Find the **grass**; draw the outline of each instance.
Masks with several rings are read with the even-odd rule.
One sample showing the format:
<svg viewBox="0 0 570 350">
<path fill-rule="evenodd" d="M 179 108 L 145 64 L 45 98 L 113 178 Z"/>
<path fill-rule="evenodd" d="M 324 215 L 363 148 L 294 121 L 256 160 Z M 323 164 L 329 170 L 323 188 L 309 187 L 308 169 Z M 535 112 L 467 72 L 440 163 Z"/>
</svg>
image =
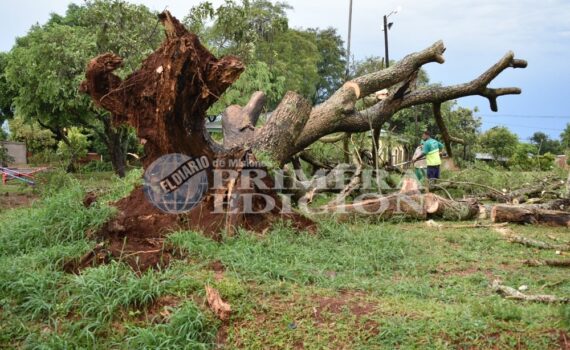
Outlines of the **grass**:
<svg viewBox="0 0 570 350">
<path fill-rule="evenodd" d="M 285 224 L 279 224 L 262 236 L 243 231 L 220 244 L 192 231 L 171 233 L 167 243 L 185 255 L 185 259 L 175 261 L 167 268 L 138 275 L 120 262 L 87 269 L 78 275 L 63 273 L 64 261 L 80 256 L 95 244 L 84 235 L 102 224 L 114 212 L 104 201 L 125 196 L 141 174 L 134 172 L 125 180 L 112 179 L 109 174 L 58 179 L 56 186 L 43 189 L 40 199 L 31 206 L 0 213 L 0 347 L 42 349 L 78 348 L 99 349 L 215 349 L 217 332 L 226 333 L 225 348 L 263 349 L 274 348 L 341 349 L 500 348 L 558 349 L 561 337 L 570 331 L 570 306 L 525 303 L 504 299 L 490 290 L 489 283 L 496 278 L 513 287 L 527 285 L 531 294 L 570 295 L 568 269 L 524 266 L 520 261 L 530 258 L 560 258 L 554 252 L 534 249 L 508 243 L 490 229 L 434 228 L 415 222 L 385 223 L 323 221 L 317 234 L 297 232 Z M 222 325 L 206 307 L 204 285 L 214 286 L 232 306 L 233 313 L 229 324 Z M 512 226 L 513 230 L 524 236 L 552 242 L 552 238 L 570 242 L 569 230 L 529 226 Z M 93 206 L 85 209 L 81 204 L 84 193 L 96 189 L 103 198 Z M 213 262 L 225 266 L 224 273 L 212 271 Z"/>
</svg>

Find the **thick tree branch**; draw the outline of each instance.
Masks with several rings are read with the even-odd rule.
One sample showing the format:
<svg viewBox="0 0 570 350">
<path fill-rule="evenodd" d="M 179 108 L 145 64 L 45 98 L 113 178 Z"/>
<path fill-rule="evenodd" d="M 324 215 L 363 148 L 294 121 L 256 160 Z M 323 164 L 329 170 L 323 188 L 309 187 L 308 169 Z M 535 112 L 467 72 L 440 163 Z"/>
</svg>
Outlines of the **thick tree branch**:
<svg viewBox="0 0 570 350">
<path fill-rule="evenodd" d="M 265 94 L 260 91 L 256 91 L 251 97 L 248 103 L 243 108 L 237 105 L 233 105 L 226 108 L 222 115 L 223 143 L 224 147 L 228 149 L 237 146 L 243 145 L 253 139 L 255 126 L 265 104 L 266 98 Z"/>
<path fill-rule="evenodd" d="M 387 118 L 391 115 L 389 110 L 384 111 L 382 107 L 387 105 L 380 102 L 361 113 L 355 111 L 355 104 L 357 100 L 383 89 L 391 87 L 411 77 L 425 64 L 432 62 L 444 63 L 443 54 L 445 50 L 443 42 L 439 41 L 419 52 L 408 55 L 396 64 L 386 69 L 356 78 L 348 82 L 338 90 L 325 102 L 313 108 L 304 129 L 297 139 L 295 149 L 301 150 L 322 137 L 338 131 L 355 132 L 367 131 L 370 127 L 369 118 L 373 121 L 374 127 L 383 125 L 383 121 L 378 119 L 383 116 Z M 351 119 L 347 123 L 347 118 Z"/>
<path fill-rule="evenodd" d="M 302 149 L 319 138 L 334 132 L 363 132 L 379 127 L 391 118 L 393 114 L 402 109 L 426 103 L 442 103 L 446 101 L 472 95 L 478 95 L 488 98 L 491 102 L 492 108 L 496 111 L 496 98 L 504 95 L 521 93 L 520 88 L 505 88 L 491 89 L 486 86 L 503 71 L 508 68 L 524 68 L 528 65 L 525 60 L 515 59 L 513 52 L 508 52 L 504 57 L 477 78 L 468 83 L 445 87 L 430 87 L 409 92 L 415 71 L 409 68 L 419 66 L 407 61 L 419 59 L 417 54 L 409 55 L 397 64 L 386 70 L 395 69 L 391 72 L 399 72 L 400 83 L 398 87 L 392 89 L 387 98 L 362 111 L 355 111 L 349 99 L 337 99 L 346 86 L 342 88 L 326 102 L 314 108 L 305 128 L 297 141 L 296 147 Z M 426 54 L 430 52 L 432 60 L 438 56 L 437 43 L 422 52 Z M 365 83 L 357 84 L 361 95 L 365 85 Z M 378 81 L 374 86 L 371 82 L 365 86 L 384 87 Z M 449 140 L 458 142 L 462 140 L 449 136 Z M 364 76 L 369 78 L 382 76 L 380 74 Z M 395 80 L 391 77 L 390 82 Z M 443 50 L 443 43 L 440 48 Z"/>
<path fill-rule="evenodd" d="M 443 102 L 467 96 L 478 95 L 485 97 L 489 100 L 493 111 L 498 111 L 496 100 L 499 96 L 514 94 L 520 94 L 521 90 L 515 87 L 492 89 L 486 86 L 503 71 L 508 68 L 524 68 L 528 65 L 526 61 L 514 58 L 514 53 L 510 51 L 494 65 L 478 77 L 470 82 L 446 87 L 432 87 L 415 91 L 405 97 L 400 107 L 404 108 L 425 103 Z"/>
<path fill-rule="evenodd" d="M 438 41 L 429 47 L 419 52 L 410 54 L 406 56 L 399 62 L 395 65 L 389 68 L 380 70 L 379 71 L 358 77 L 350 81 L 350 85 L 355 84 L 359 89 L 358 97 L 364 97 L 383 89 L 388 88 L 400 82 L 420 69 L 424 65 L 431 62 L 444 63 L 443 53 L 446 51 L 442 41 Z"/>
</svg>

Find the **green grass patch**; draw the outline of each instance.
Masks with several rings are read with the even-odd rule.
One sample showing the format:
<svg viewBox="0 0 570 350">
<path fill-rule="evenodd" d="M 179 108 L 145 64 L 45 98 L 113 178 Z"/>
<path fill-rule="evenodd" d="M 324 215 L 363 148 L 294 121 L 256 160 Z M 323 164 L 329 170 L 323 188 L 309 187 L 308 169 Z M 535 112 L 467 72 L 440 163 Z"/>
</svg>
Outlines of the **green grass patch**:
<svg viewBox="0 0 570 350">
<path fill-rule="evenodd" d="M 551 259 L 564 258 L 549 250 L 538 250 L 510 243 L 490 229 L 437 229 L 420 222 L 394 222 L 378 223 L 358 221 L 339 223 L 331 219 L 321 220 L 317 234 L 296 231 L 282 222 L 263 235 L 243 231 L 218 243 L 196 232 L 186 231 L 170 234 L 167 243 L 185 256 L 166 268 L 138 274 L 120 262 L 83 270 L 79 275 L 63 273 L 63 263 L 89 251 L 96 243 L 86 238 L 86 233 L 96 229 L 114 213 L 108 202 L 125 196 L 140 179 L 141 172 L 133 171 L 123 180 L 106 173 L 54 179 L 31 207 L 11 210 L 0 215 L 0 347 L 42 349 L 214 349 L 221 330 L 225 333 L 225 347 L 251 349 L 284 348 L 417 349 L 500 348 L 556 349 L 561 347 L 560 336 L 570 332 L 570 310 L 568 306 L 525 303 L 504 299 L 489 288 L 490 282 L 498 278 L 511 287 L 528 286 L 528 293 L 570 296 L 570 284 L 567 268 L 529 267 L 521 263 L 526 259 Z M 216 320 L 205 301 L 204 285 L 214 286 L 232 307 L 232 318 L 226 326 Z M 570 241 L 569 230 L 530 226 L 512 226 L 518 234 L 553 243 Z M 88 209 L 81 204 L 85 192 L 95 190 L 100 200 Z"/>
</svg>

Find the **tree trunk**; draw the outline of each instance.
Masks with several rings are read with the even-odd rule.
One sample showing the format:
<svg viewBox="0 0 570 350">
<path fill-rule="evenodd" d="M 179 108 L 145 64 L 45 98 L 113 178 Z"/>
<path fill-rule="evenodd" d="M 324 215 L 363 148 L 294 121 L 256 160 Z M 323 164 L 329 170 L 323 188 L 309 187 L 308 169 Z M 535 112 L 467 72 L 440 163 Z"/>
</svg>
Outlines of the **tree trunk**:
<svg viewBox="0 0 570 350">
<path fill-rule="evenodd" d="M 479 209 L 477 202 L 447 200 L 434 194 L 430 193 L 424 195 L 416 193 L 397 193 L 395 194 L 356 201 L 354 203 L 331 206 L 326 206 L 326 213 L 351 214 L 359 216 L 374 216 L 377 218 L 387 219 L 396 216 L 401 216 L 406 218 L 424 220 L 431 218 L 442 218 L 448 220 L 469 220 L 474 218 L 478 215 Z"/>
<path fill-rule="evenodd" d="M 122 178 L 126 175 L 126 161 L 128 142 L 128 129 L 124 126 L 115 127 L 112 125 L 110 117 L 106 116 L 102 116 L 101 120 L 102 120 L 104 128 L 104 134 L 102 136 L 105 142 L 115 174 Z"/>
<path fill-rule="evenodd" d="M 547 210 L 524 206 L 496 205 L 491 209 L 491 217 L 492 221 L 497 223 L 504 222 L 509 222 L 523 224 L 543 224 L 551 226 L 557 226 L 570 227 L 570 213 L 561 211 Z"/>
</svg>

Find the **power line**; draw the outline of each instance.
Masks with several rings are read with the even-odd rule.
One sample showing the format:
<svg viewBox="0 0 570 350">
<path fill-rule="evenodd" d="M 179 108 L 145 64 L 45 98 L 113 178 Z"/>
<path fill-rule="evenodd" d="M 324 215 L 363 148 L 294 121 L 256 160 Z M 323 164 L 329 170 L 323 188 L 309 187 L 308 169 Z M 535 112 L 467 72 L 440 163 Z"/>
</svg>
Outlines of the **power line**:
<svg viewBox="0 0 570 350">
<path fill-rule="evenodd" d="M 562 132 L 565 129 L 552 128 L 548 128 L 540 126 L 521 125 L 519 124 L 510 124 L 492 122 L 488 122 L 484 121 L 483 123 L 497 125 L 497 126 L 514 127 L 524 128 L 536 130 L 546 130 Z"/>
<path fill-rule="evenodd" d="M 567 116 L 561 115 L 530 115 L 508 114 L 497 114 L 491 113 L 493 114 L 481 113 L 475 113 L 475 115 L 491 117 L 503 117 L 524 118 L 531 118 L 552 119 L 570 119 L 570 115 L 565 115 Z"/>
</svg>

